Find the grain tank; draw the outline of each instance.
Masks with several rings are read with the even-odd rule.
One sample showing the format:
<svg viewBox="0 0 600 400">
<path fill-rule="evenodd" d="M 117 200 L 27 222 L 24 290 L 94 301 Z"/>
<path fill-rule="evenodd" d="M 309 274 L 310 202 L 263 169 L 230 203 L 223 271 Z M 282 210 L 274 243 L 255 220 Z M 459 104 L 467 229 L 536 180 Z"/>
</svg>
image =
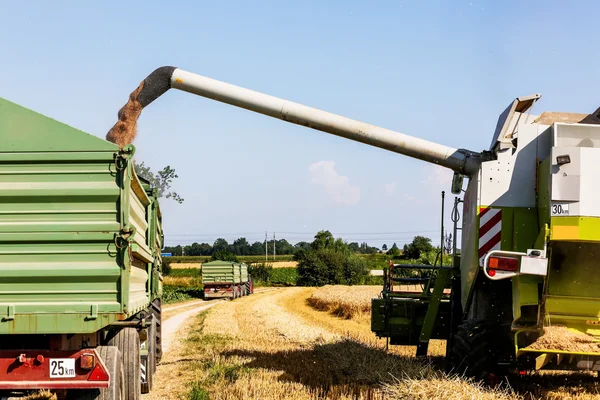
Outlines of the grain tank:
<svg viewBox="0 0 600 400">
<path fill-rule="evenodd" d="M 101 399 L 139 398 L 142 390 L 148 392 L 152 383 L 152 375 L 161 353 L 160 327 L 161 261 L 162 236 L 161 217 L 156 190 L 136 175 L 133 166 L 134 146 L 128 146 L 121 150 L 117 146 L 8 101 L 0 98 L 0 390 L 49 389 L 68 392 L 72 398 Z"/>
<path fill-rule="evenodd" d="M 480 377 L 488 377 L 502 371 L 546 368 L 589 369 L 600 370 L 600 351 L 574 351 L 557 346 L 530 348 L 547 326 L 561 325 L 594 341 L 600 336 L 600 296 L 596 290 L 600 280 L 595 261 L 600 244 L 600 193 L 593 181 L 600 171 L 600 128 L 597 114 L 547 113 L 532 115 L 529 111 L 540 95 L 516 98 L 500 116 L 489 148 L 479 152 L 449 147 L 218 81 L 172 67 L 161 67 L 144 79 L 138 98 L 143 108 L 171 88 L 178 89 L 277 118 L 439 165 L 454 170 L 453 192 L 461 193 L 463 176 L 469 178 L 464 200 L 457 200 L 456 206 L 462 203 L 462 247 L 452 266 L 432 266 L 428 280 L 420 293 L 408 293 L 388 287 L 390 295 L 374 301 L 372 327 L 377 335 L 390 338 L 390 343 L 417 345 L 418 354 L 426 354 L 429 338 L 448 339 L 447 357 L 454 371 Z"/>
</svg>

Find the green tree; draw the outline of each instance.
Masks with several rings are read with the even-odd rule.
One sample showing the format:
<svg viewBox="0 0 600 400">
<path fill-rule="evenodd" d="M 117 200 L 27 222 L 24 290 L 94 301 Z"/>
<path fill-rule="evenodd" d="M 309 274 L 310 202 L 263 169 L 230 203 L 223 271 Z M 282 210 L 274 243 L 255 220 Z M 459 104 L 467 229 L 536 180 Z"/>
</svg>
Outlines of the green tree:
<svg viewBox="0 0 600 400">
<path fill-rule="evenodd" d="M 401 252 L 396 243 L 393 243 L 392 247 L 387 251 L 387 255 L 394 256 L 400 256 L 401 254 Z"/>
<path fill-rule="evenodd" d="M 411 259 L 420 259 L 422 254 L 430 252 L 434 249 L 431 243 L 431 239 L 421 236 L 415 236 L 411 243 L 404 246 L 404 257 Z"/>
<path fill-rule="evenodd" d="M 389 250 L 388 249 L 387 244 L 383 244 L 382 246 L 382 250 L 385 251 Z"/>
<path fill-rule="evenodd" d="M 299 242 L 294 245 L 294 252 L 296 252 L 300 250 L 308 250 L 311 248 L 311 244 L 307 242 L 303 241 Z"/>
<path fill-rule="evenodd" d="M 265 247 L 263 242 L 259 242 L 257 241 L 253 243 L 250 248 L 250 254 L 253 255 L 264 255 L 265 253 Z"/>
<path fill-rule="evenodd" d="M 295 260 L 299 262 L 297 270 L 298 276 L 297 284 L 301 286 L 320 286 L 328 284 L 344 284 L 349 285 L 358 284 L 364 281 L 368 274 L 368 270 L 365 260 L 358 256 L 350 249 L 349 245 L 340 238 L 335 239 L 329 231 L 319 231 L 314 240 L 309 247 L 298 249 L 295 255 Z"/>
<path fill-rule="evenodd" d="M 355 254 L 348 251 L 340 251 L 333 248 L 324 248 L 317 250 L 311 249 L 307 251 L 302 250 L 297 254 L 296 259 L 298 263 L 297 271 L 298 275 L 297 285 L 302 286 L 322 286 L 328 284 L 338 284 L 351 285 L 363 283 L 368 274 L 368 269 L 365 260 Z"/>
<path fill-rule="evenodd" d="M 231 249 L 234 254 L 239 255 L 249 255 L 250 245 L 247 240 L 247 239 L 242 237 L 235 240 L 231 246 Z"/>
<path fill-rule="evenodd" d="M 150 183 L 152 187 L 156 188 L 158 193 L 158 198 L 170 198 L 181 204 L 184 200 L 181 196 L 174 191 L 170 191 L 173 181 L 178 178 L 178 176 L 173 168 L 169 166 L 164 167 L 164 168 L 156 173 L 153 172 L 150 167 L 143 162 L 134 165 L 135 169 L 137 175 L 145 179 Z"/>
<path fill-rule="evenodd" d="M 212 254 L 211 259 L 211 260 L 216 261 L 216 260 L 223 261 L 227 261 L 236 262 L 238 261 L 236 256 L 231 251 L 227 250 L 217 250 Z"/>
<path fill-rule="evenodd" d="M 311 248 L 314 250 L 318 250 L 331 247 L 335 244 L 335 239 L 330 231 L 326 230 L 323 230 L 318 232 L 315 236 L 313 241 L 311 244 Z"/>
<path fill-rule="evenodd" d="M 360 245 L 356 242 L 352 242 L 348 244 L 348 248 L 351 249 L 349 250 L 355 253 L 359 253 L 360 251 Z"/>
<path fill-rule="evenodd" d="M 222 238 L 217 238 L 213 244 L 213 251 L 214 253 L 222 251 L 230 251 L 229 245 L 227 241 L 228 240 L 226 240 Z"/>
<path fill-rule="evenodd" d="M 280 239 L 276 241 L 276 254 L 293 254 L 294 250 L 294 247 L 285 239 Z"/>
</svg>

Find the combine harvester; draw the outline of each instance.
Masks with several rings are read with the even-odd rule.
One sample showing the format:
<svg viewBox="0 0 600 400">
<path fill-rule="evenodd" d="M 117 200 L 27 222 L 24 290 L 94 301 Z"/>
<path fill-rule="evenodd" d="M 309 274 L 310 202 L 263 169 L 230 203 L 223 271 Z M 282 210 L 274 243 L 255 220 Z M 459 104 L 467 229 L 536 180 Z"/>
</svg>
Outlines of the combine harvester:
<svg viewBox="0 0 600 400">
<path fill-rule="evenodd" d="M 539 95 L 516 99 L 501 115 L 489 149 L 481 152 L 455 149 L 190 73 L 173 67 L 161 67 L 148 76 L 132 96 L 143 109 L 172 87 L 455 170 L 452 192 L 461 193 L 463 175 L 470 179 L 463 203 L 462 248 L 452 267 L 434 266 L 420 295 L 402 293 L 389 284 L 382 299 L 374 299 L 372 328 L 379 336 L 389 337 L 392 344 L 417 345 L 417 354 L 426 354 L 429 338 L 448 339 L 448 359 L 455 371 L 486 379 L 503 370 L 550 369 L 600 370 L 600 351 L 571 351 L 556 347 L 530 347 L 548 326 L 560 325 L 594 339 L 600 335 L 600 278 L 594 261 L 600 250 L 600 191 L 592 180 L 600 174 L 600 121 L 596 115 L 559 113 L 527 114 Z M 155 191 L 135 176 L 131 161 L 133 146 L 123 148 L 88 135 L 6 101 L 0 100 L 0 169 L 2 173 L 0 199 L 0 390 L 69 389 L 71 397 L 89 399 L 139 399 L 140 387 L 148 391 L 155 361 L 160 357 L 160 215 Z M 391 273 L 386 282 L 394 283 L 404 275 Z"/>
<path fill-rule="evenodd" d="M 150 74 L 142 84 L 138 99 L 143 108 L 171 88 L 177 89 L 415 158 L 454 170 L 452 193 L 462 193 L 463 177 L 468 177 L 468 186 L 464 196 L 461 250 L 450 267 L 436 266 L 431 269 L 421 294 L 396 292 L 390 284 L 382 299 L 373 299 L 372 330 L 381 337 L 388 337 L 392 344 L 417 345 L 417 355 L 426 355 L 430 338 L 448 339 L 447 359 L 453 371 L 485 379 L 505 371 L 554 369 L 600 370 L 600 347 L 591 343 L 591 351 L 570 351 L 559 341 L 547 348 L 530 347 L 544 332 L 546 327 L 563 326 L 596 342 L 600 337 L 600 273 L 596 273 L 596 258 L 600 253 L 600 192 L 593 179 L 600 175 L 600 122 L 597 114 L 547 113 L 532 115 L 528 112 L 541 95 L 516 98 L 499 117 L 489 149 L 479 152 L 449 147 L 215 80 L 172 67 L 162 67 Z M 389 274 L 388 280 L 402 279 Z"/>
</svg>

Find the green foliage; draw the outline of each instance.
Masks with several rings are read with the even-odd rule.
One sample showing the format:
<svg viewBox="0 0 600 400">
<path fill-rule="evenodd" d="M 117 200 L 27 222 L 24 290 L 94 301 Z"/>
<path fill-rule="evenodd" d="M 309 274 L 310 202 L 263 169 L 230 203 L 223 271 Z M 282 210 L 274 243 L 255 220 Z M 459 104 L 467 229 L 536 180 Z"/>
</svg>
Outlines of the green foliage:
<svg viewBox="0 0 600 400">
<path fill-rule="evenodd" d="M 269 257 L 272 258 L 273 250 L 273 246 L 276 247 L 275 251 L 277 255 L 292 255 L 301 250 L 306 250 L 310 249 L 312 244 L 307 242 L 299 242 L 293 245 L 285 239 L 273 240 L 268 240 L 265 247 L 265 242 L 255 242 L 250 244 L 245 237 L 236 238 L 231 245 L 223 238 L 217 239 L 212 245 L 208 243 L 194 243 L 190 245 L 165 246 L 162 252 L 171 253 L 176 256 L 211 256 L 215 251 L 222 250 L 228 250 L 238 256 L 263 256 L 263 261 L 266 249 Z M 370 254 L 377 253 L 378 249 L 369 245 L 365 242 L 359 244 L 358 242 L 352 242 L 346 246 L 353 252 L 363 254 Z M 329 231 L 320 231 L 317 235 L 317 239 L 315 245 L 320 248 L 327 246 L 336 241 Z M 344 243 L 339 238 L 337 241 Z"/>
<path fill-rule="evenodd" d="M 171 270 L 171 272 L 168 276 L 177 277 L 184 277 L 201 278 L 202 274 L 201 272 L 201 268 L 176 268 Z"/>
<path fill-rule="evenodd" d="M 271 272 L 270 283 L 273 285 L 292 286 L 296 286 L 298 277 L 297 268 L 291 267 L 289 268 L 273 268 Z"/>
<path fill-rule="evenodd" d="M 295 286 L 297 279 L 297 269 L 293 267 L 285 268 L 273 268 L 270 264 L 264 263 L 258 263 L 249 265 L 249 273 L 253 280 L 253 281 L 256 286 L 271 286 L 275 285 L 280 286 Z"/>
<path fill-rule="evenodd" d="M 249 265 L 248 270 L 249 275 L 250 275 L 255 283 L 259 282 L 263 283 L 270 282 L 271 275 L 273 268 L 270 264 L 264 263 L 258 263 Z"/>
<path fill-rule="evenodd" d="M 171 274 L 172 270 L 171 266 L 172 260 L 168 257 L 164 257 L 162 260 L 162 274 L 166 276 Z"/>
<path fill-rule="evenodd" d="M 421 236 L 415 236 L 412 242 L 404 246 L 404 250 L 403 254 L 405 258 L 420 259 L 422 253 L 427 253 L 432 251 L 433 247 L 431 243 L 431 239 Z"/>
<path fill-rule="evenodd" d="M 163 257 L 163 263 L 166 259 L 172 263 L 202 263 L 206 262 L 211 261 L 211 256 L 172 256 L 168 257 Z M 252 263 L 256 263 L 265 262 L 265 258 L 264 254 L 259 256 L 237 256 L 238 262 L 243 262 L 248 264 Z M 294 255 L 277 255 L 273 261 L 273 255 L 269 255 L 269 262 L 278 261 L 294 261 Z"/>
<path fill-rule="evenodd" d="M 175 172 L 175 170 L 169 166 L 164 167 L 164 168 L 156 173 L 153 172 L 150 167 L 141 162 L 140 164 L 135 164 L 135 170 L 137 175 L 149 181 L 152 187 L 157 189 L 159 199 L 160 198 L 171 198 L 181 204 L 185 200 L 175 192 L 170 190 L 173 183 L 173 180 L 178 178 L 178 176 Z"/>
<path fill-rule="evenodd" d="M 389 256 L 393 257 L 400 256 L 402 253 L 398 247 L 396 243 L 395 242 L 389 250 L 388 250 L 386 254 Z"/>
<path fill-rule="evenodd" d="M 320 231 L 316 234 L 312 243 L 311 244 L 311 249 L 315 250 L 319 250 L 327 248 L 333 247 L 334 243 L 335 243 L 335 239 L 330 231 L 324 230 L 325 231 Z"/>
<path fill-rule="evenodd" d="M 211 260 L 215 261 L 218 260 L 225 261 L 238 262 L 237 258 L 233 253 L 228 250 L 219 250 L 215 252 L 214 252 L 211 258 Z"/>
<path fill-rule="evenodd" d="M 188 287 L 176 286 L 164 285 L 163 288 L 162 302 L 165 304 L 173 303 L 187 300 L 203 298 L 203 287 Z"/>
<path fill-rule="evenodd" d="M 196 382 L 191 386 L 191 387 L 187 397 L 188 400 L 210 400 L 209 392 L 200 385 L 200 383 Z"/>
<path fill-rule="evenodd" d="M 328 284 L 344 284 L 349 285 L 362 283 L 368 275 L 368 269 L 365 260 L 356 255 L 344 241 L 339 238 L 335 239 L 329 231 L 319 231 L 315 237 L 315 239 L 311 244 L 310 249 L 297 251 L 295 258 L 298 262 L 297 274 L 298 274 L 297 284 L 301 286 L 322 286 Z"/>
<path fill-rule="evenodd" d="M 366 263 L 363 259 L 349 251 L 341 251 L 334 246 L 327 248 L 316 250 L 305 251 L 297 255 L 298 265 L 297 271 L 298 275 L 297 285 L 302 286 L 321 286 L 329 284 L 337 284 L 352 285 L 362 283 L 368 274 Z"/>
</svg>

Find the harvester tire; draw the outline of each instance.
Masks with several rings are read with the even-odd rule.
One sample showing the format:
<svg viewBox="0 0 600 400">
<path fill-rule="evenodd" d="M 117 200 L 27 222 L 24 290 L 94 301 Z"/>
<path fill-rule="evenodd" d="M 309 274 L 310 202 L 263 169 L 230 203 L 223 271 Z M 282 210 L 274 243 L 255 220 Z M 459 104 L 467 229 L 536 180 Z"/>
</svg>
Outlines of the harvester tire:
<svg viewBox="0 0 600 400">
<path fill-rule="evenodd" d="M 109 346 L 116 346 L 122 354 L 124 371 L 126 392 L 124 398 L 126 400 L 140 400 L 141 396 L 141 370 L 140 341 L 139 334 L 135 328 L 124 328 L 119 331 L 108 342 Z"/>
<path fill-rule="evenodd" d="M 494 376 L 497 368 L 495 349 L 495 328 L 493 324 L 488 321 L 476 320 L 468 320 L 459 326 L 453 337 L 450 358 L 450 370 L 455 373 L 478 380 L 487 381 Z"/>
<path fill-rule="evenodd" d="M 123 361 L 121 353 L 115 346 L 99 346 L 96 350 L 101 358 L 110 376 L 110 380 L 109 387 L 104 389 L 72 390 L 67 392 L 67 399 L 72 400 L 124 400 L 126 394 L 125 381 L 123 367 Z"/>
</svg>

